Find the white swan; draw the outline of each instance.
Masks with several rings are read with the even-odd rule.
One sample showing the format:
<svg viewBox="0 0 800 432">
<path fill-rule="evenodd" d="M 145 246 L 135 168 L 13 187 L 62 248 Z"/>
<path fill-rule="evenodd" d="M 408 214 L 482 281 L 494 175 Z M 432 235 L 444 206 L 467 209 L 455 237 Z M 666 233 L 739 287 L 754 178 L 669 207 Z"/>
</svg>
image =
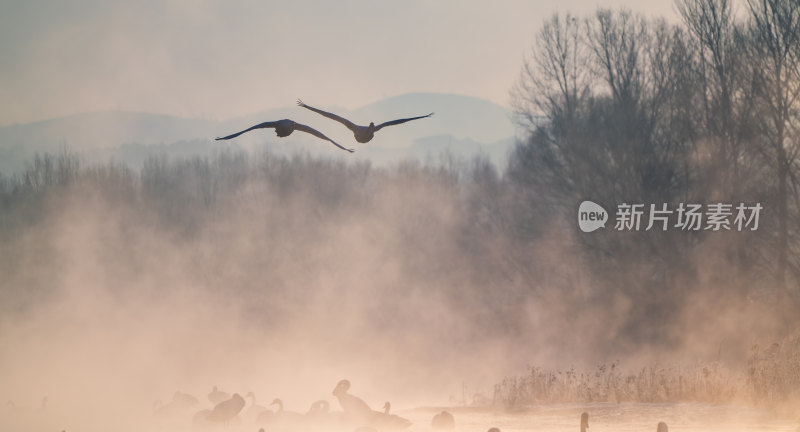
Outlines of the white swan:
<svg viewBox="0 0 800 432">
<path fill-rule="evenodd" d="M 377 429 L 382 431 L 387 430 L 395 430 L 404 429 L 411 426 L 411 422 L 403 417 L 389 413 L 391 405 L 388 401 L 384 405 L 384 412 L 374 412 L 374 416 L 371 424 Z"/>
<path fill-rule="evenodd" d="M 277 410 L 271 416 L 269 422 L 272 425 L 282 427 L 294 427 L 300 425 L 305 419 L 303 415 L 297 412 L 284 410 L 283 400 L 277 398 L 270 404 L 278 406 Z"/>
<path fill-rule="evenodd" d="M 348 393 L 350 386 L 350 382 L 344 378 L 337 384 L 332 393 L 337 399 L 347 418 L 361 425 L 369 424 L 373 416 L 373 410 L 361 399 Z"/>
<path fill-rule="evenodd" d="M 449 430 L 454 429 L 455 425 L 454 417 L 450 412 L 446 411 L 442 411 L 441 413 L 435 415 L 432 419 L 431 424 L 432 428 L 436 429 L 445 430 Z"/>
<path fill-rule="evenodd" d="M 236 392 L 230 399 L 221 402 L 217 404 L 208 416 L 209 421 L 221 423 L 228 423 L 239 414 L 245 405 L 245 400 Z"/>
<path fill-rule="evenodd" d="M 269 410 L 265 407 L 257 404 L 256 398 L 255 394 L 251 391 L 245 395 L 245 399 L 250 399 L 250 405 L 246 411 L 245 416 L 248 420 L 248 421 L 255 422 L 260 414 L 264 412 Z"/>
<path fill-rule="evenodd" d="M 217 404 L 226 400 L 230 399 L 231 396 L 227 393 L 223 391 L 218 390 L 217 386 L 213 386 L 212 391 L 208 395 L 208 400 L 213 404 Z"/>
<path fill-rule="evenodd" d="M 368 126 L 363 126 L 357 125 L 346 119 L 337 115 L 307 105 L 298 98 L 297 103 L 300 106 L 341 123 L 353 132 L 357 142 L 362 143 L 368 142 L 373 138 L 374 133 L 385 127 L 404 123 L 410 121 L 424 118 L 432 116 L 433 112 L 426 115 L 408 118 L 398 119 L 382 123 L 376 126 L 372 121 Z"/>
</svg>

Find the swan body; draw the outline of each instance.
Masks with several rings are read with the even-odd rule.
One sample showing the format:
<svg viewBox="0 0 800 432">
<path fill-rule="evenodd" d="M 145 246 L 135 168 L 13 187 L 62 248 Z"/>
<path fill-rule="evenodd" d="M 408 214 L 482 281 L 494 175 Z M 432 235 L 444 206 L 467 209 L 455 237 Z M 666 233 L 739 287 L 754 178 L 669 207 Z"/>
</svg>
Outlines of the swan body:
<svg viewBox="0 0 800 432">
<path fill-rule="evenodd" d="M 298 105 L 326 117 L 336 121 L 342 124 L 353 132 L 357 142 L 362 143 L 367 143 L 374 137 L 374 133 L 385 127 L 404 123 L 410 121 L 424 118 L 432 116 L 433 112 L 426 115 L 408 118 L 397 119 L 389 121 L 376 125 L 372 122 L 367 126 L 357 125 L 346 119 L 335 114 L 312 107 L 304 103 L 298 99 L 297 102 Z"/>
<path fill-rule="evenodd" d="M 409 420 L 397 415 L 377 412 L 372 422 L 376 429 L 383 431 L 388 430 L 398 430 L 410 427 L 412 423 Z"/>
<path fill-rule="evenodd" d="M 441 413 L 435 415 L 432 419 L 431 424 L 432 428 L 442 430 L 450 430 L 454 429 L 455 425 L 454 416 L 450 412 L 446 411 L 442 411 Z"/>
<path fill-rule="evenodd" d="M 218 403 L 210 413 L 207 418 L 209 420 L 213 422 L 226 423 L 230 421 L 238 415 L 245 406 L 245 400 L 239 394 L 235 393 L 230 399 Z"/>
<path fill-rule="evenodd" d="M 204 409 L 195 413 L 192 419 L 193 426 L 208 426 L 220 423 L 227 425 L 232 421 L 238 421 L 238 415 L 245 405 L 245 400 L 239 394 L 235 394 L 228 399 L 220 402 L 215 405 L 213 409 Z"/>
<path fill-rule="evenodd" d="M 325 400 L 320 400 L 313 403 L 308 410 L 305 415 L 308 416 L 315 416 L 324 414 L 328 414 L 330 410 L 330 404 Z"/>
<path fill-rule="evenodd" d="M 369 423 L 374 413 L 370 407 L 361 399 L 348 393 L 350 386 L 350 382 L 344 378 L 337 384 L 332 393 L 338 400 L 347 418 L 352 420 L 362 425 Z"/>
<path fill-rule="evenodd" d="M 255 394 L 252 392 L 248 392 L 244 397 L 251 399 L 250 405 L 246 412 L 245 417 L 250 421 L 256 421 L 259 415 L 263 412 L 268 411 L 266 407 L 257 404 Z"/>
<path fill-rule="evenodd" d="M 213 404 L 217 404 L 226 400 L 230 399 L 231 396 L 227 393 L 219 390 L 215 385 L 212 390 L 208 395 L 208 400 Z"/>
<path fill-rule="evenodd" d="M 274 426 L 281 428 L 290 428 L 302 425 L 306 418 L 301 414 L 296 412 L 284 410 L 282 399 L 277 398 L 273 400 L 272 405 L 277 405 L 278 407 L 276 411 L 271 416 L 269 423 Z"/>
<path fill-rule="evenodd" d="M 203 409 L 198 411 L 193 415 L 192 420 L 192 426 L 206 426 L 210 424 L 210 422 L 208 418 L 212 410 L 208 409 Z"/>
<path fill-rule="evenodd" d="M 189 394 L 176 391 L 173 395 L 172 401 L 167 404 L 162 404 L 159 400 L 154 404 L 155 410 L 155 415 L 158 417 L 165 418 L 180 414 L 188 410 L 200 402 L 195 398 Z"/>
<path fill-rule="evenodd" d="M 383 406 L 384 412 L 374 412 L 373 425 L 380 430 L 395 430 L 407 428 L 411 425 L 410 421 L 401 417 L 390 413 L 391 407 L 391 403 L 387 401 Z"/>
<path fill-rule="evenodd" d="M 330 404 L 325 400 L 320 400 L 313 403 L 308 411 L 304 414 L 307 429 L 312 430 L 322 430 L 339 429 L 344 425 L 343 412 L 330 412 Z"/>
</svg>

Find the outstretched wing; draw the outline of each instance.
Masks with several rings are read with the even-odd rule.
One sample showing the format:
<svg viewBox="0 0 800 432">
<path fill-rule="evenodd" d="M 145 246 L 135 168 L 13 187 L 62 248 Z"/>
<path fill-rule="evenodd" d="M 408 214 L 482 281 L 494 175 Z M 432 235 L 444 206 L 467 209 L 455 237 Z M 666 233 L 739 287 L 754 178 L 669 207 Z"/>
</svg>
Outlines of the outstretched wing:
<svg viewBox="0 0 800 432">
<path fill-rule="evenodd" d="M 360 127 L 346 119 L 337 115 L 315 108 L 305 104 L 298 98 L 297 103 L 298 105 L 305 108 L 324 116 L 339 122 L 346 126 L 349 129 L 354 132 Z"/>
<path fill-rule="evenodd" d="M 229 135 L 225 137 L 219 137 L 214 140 L 226 140 L 234 138 L 249 131 L 256 129 L 265 128 L 273 128 L 280 122 L 276 121 L 270 122 L 265 122 L 251 127 L 242 131 Z"/>
<path fill-rule="evenodd" d="M 384 127 L 394 125 L 401 124 L 410 121 L 423 118 L 429 117 L 433 115 L 433 112 L 427 115 L 409 118 L 399 119 L 385 122 L 379 125 L 375 126 L 374 131 L 377 131 Z"/>
<path fill-rule="evenodd" d="M 308 126 L 299 123 L 295 123 L 295 130 L 302 131 L 313 135 L 319 138 L 329 141 L 338 147 L 349 152 L 354 152 L 354 150 L 344 147 L 340 145 L 334 141 L 318 131 Z"/>
</svg>

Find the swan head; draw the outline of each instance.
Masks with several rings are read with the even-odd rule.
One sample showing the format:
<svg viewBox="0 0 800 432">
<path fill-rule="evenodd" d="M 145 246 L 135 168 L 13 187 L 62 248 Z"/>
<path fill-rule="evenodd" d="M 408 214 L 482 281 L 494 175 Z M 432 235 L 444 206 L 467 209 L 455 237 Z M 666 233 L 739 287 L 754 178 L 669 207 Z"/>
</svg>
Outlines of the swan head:
<svg viewBox="0 0 800 432">
<path fill-rule="evenodd" d="M 348 391 L 350 387 L 350 383 L 348 380 L 344 379 L 337 384 L 332 393 L 335 397 L 339 395 L 344 394 Z"/>
<path fill-rule="evenodd" d="M 388 412 L 390 410 L 391 406 L 390 402 L 388 401 L 383 405 L 383 409 Z"/>
<path fill-rule="evenodd" d="M 278 405 L 282 406 L 283 404 L 282 400 L 278 398 L 275 398 L 270 405 Z"/>
<path fill-rule="evenodd" d="M 666 423 L 664 422 L 659 422 L 657 426 L 657 432 L 668 432 L 668 427 Z"/>
<path fill-rule="evenodd" d="M 500 429 L 496 427 L 489 428 L 487 432 L 500 432 Z"/>
<path fill-rule="evenodd" d="M 589 428 L 589 426 L 588 421 L 589 417 L 588 413 L 584 412 L 581 415 L 581 428 Z"/>
<path fill-rule="evenodd" d="M 372 131 L 373 131 L 375 127 L 374 122 L 370 122 L 369 126 L 368 127 L 369 130 Z"/>
</svg>

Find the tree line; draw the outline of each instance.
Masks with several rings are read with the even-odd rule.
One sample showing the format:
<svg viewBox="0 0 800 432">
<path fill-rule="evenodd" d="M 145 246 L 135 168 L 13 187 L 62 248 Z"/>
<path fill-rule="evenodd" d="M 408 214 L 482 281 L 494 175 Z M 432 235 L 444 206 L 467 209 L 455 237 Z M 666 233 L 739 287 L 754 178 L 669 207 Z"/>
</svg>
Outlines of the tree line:
<svg viewBox="0 0 800 432">
<path fill-rule="evenodd" d="M 687 232 L 607 233 L 577 237 L 582 258 L 601 272 L 611 266 L 623 271 L 603 280 L 639 291 L 658 286 L 644 315 L 659 309 L 666 299 L 659 292 L 694 291 L 701 285 L 722 287 L 718 296 L 738 295 L 772 304 L 788 322 L 795 322 L 800 270 L 798 163 L 800 144 L 800 3 L 793 0 L 747 0 L 738 11 L 728 0 L 677 0 L 680 23 L 671 24 L 662 19 L 649 19 L 625 10 L 600 9 L 588 17 L 555 14 L 544 22 L 512 93 L 519 124 L 530 132 L 528 140 L 516 148 L 506 175 L 522 192 L 530 206 L 530 217 L 535 219 L 537 206 L 554 217 L 572 217 L 580 200 L 591 198 L 613 212 L 619 203 L 665 203 L 674 210 L 682 203 L 714 204 L 760 203 L 764 210 L 758 232 L 745 233 Z"/>
</svg>

